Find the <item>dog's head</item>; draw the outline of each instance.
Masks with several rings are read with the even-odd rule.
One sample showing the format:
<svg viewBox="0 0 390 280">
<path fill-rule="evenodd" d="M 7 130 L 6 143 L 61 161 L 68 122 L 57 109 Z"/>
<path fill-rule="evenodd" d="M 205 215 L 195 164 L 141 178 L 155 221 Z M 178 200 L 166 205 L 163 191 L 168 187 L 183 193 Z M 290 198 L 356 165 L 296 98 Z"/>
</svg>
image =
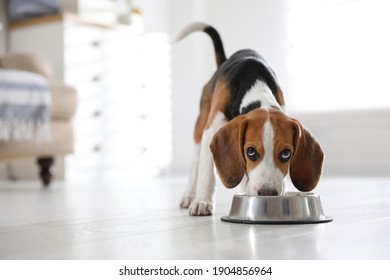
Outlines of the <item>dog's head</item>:
<svg viewBox="0 0 390 280">
<path fill-rule="evenodd" d="M 246 193 L 253 195 L 281 195 L 284 187 L 284 178 L 288 172 L 295 187 L 301 191 L 310 191 L 315 188 L 321 175 L 324 153 L 319 143 L 299 121 L 289 117 L 281 111 L 271 108 L 254 110 L 244 115 L 238 116 L 225 125 L 215 134 L 210 147 L 213 155 L 216 168 L 224 185 L 229 188 L 237 186 L 246 175 Z"/>
</svg>

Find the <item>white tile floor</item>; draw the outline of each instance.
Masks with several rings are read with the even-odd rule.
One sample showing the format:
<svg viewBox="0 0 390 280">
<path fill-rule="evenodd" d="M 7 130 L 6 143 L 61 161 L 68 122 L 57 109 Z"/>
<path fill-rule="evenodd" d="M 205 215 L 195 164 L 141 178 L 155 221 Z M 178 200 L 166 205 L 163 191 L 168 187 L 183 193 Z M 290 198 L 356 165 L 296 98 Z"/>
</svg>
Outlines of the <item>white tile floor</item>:
<svg viewBox="0 0 390 280">
<path fill-rule="evenodd" d="M 185 210 L 178 209 L 178 205 L 185 183 L 185 178 L 166 178 L 142 183 L 118 180 L 109 183 L 102 180 L 91 182 L 65 184 L 56 182 L 51 189 L 43 190 L 38 183 L 12 183 L 0 182 L 0 259 L 390 259 L 390 178 L 323 178 L 315 192 L 320 194 L 325 213 L 334 218 L 334 222 L 322 224 L 294 225 L 246 225 L 220 222 L 220 217 L 228 213 L 232 196 L 237 190 L 228 190 L 218 186 L 216 215 L 207 217 L 190 217 Z"/>
</svg>

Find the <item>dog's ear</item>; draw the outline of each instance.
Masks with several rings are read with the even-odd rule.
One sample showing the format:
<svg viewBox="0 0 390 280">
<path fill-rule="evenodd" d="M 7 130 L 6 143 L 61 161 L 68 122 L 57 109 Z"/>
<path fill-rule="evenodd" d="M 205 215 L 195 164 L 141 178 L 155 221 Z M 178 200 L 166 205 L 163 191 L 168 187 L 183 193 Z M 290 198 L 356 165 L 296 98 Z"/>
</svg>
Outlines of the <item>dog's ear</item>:
<svg viewBox="0 0 390 280">
<path fill-rule="evenodd" d="M 294 146 L 295 150 L 290 166 L 290 175 L 292 182 L 297 189 L 305 192 L 313 190 L 316 186 L 321 176 L 324 156 L 324 153 L 319 143 L 301 123 L 297 120 L 293 119 L 294 135 Z"/>
<path fill-rule="evenodd" d="M 215 165 L 222 182 L 226 188 L 234 188 L 240 183 L 245 173 L 245 161 L 242 150 L 244 138 L 243 138 L 246 127 L 246 121 L 240 116 L 232 120 L 222 127 L 220 129 L 214 136 L 210 145 L 210 147 L 214 160 Z"/>
</svg>

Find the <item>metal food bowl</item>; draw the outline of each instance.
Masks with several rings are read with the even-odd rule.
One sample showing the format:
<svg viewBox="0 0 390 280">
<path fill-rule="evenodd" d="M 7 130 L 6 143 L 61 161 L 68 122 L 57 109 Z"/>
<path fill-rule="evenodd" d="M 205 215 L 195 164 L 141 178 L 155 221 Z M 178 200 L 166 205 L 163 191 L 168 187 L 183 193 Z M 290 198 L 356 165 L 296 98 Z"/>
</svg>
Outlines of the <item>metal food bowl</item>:
<svg viewBox="0 0 390 280">
<path fill-rule="evenodd" d="M 258 196 L 242 194 L 238 194 L 234 195 L 229 215 L 221 218 L 222 221 L 236 223 L 259 224 L 297 224 L 318 223 L 329 222 L 333 220 L 332 218 L 325 215 L 323 211 L 319 195 L 314 193 L 288 192 L 281 196 Z"/>
</svg>

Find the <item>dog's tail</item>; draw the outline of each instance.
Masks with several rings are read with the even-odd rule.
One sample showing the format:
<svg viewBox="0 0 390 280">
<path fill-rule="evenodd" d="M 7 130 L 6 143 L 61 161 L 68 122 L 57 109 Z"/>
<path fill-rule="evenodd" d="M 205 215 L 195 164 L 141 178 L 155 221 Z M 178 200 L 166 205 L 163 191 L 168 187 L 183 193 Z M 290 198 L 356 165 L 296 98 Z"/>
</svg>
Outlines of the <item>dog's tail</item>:
<svg viewBox="0 0 390 280">
<path fill-rule="evenodd" d="M 189 25 L 182 30 L 177 36 L 174 40 L 173 42 L 176 42 L 181 40 L 188 36 L 190 34 L 194 32 L 200 31 L 204 32 L 210 36 L 213 42 L 216 57 L 216 61 L 218 68 L 226 59 L 225 53 L 222 41 L 219 34 L 216 29 L 209 25 L 204 23 L 198 22 L 196 22 Z"/>
</svg>

